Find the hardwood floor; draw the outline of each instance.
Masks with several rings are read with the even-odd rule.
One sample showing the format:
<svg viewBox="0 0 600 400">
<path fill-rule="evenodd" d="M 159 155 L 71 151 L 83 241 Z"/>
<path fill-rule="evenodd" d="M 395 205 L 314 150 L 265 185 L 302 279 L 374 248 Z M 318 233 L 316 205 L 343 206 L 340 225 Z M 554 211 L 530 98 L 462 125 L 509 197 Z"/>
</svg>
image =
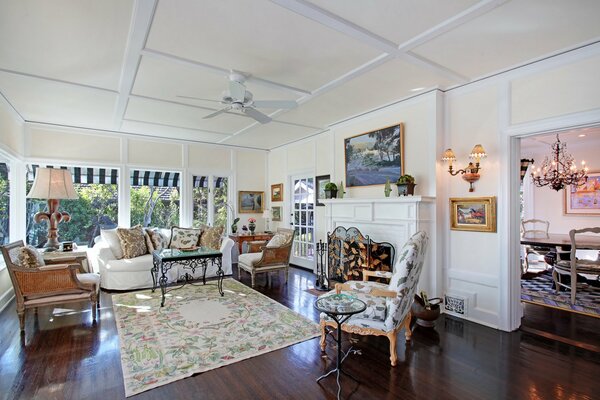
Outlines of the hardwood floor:
<svg viewBox="0 0 600 400">
<path fill-rule="evenodd" d="M 399 362 L 396 368 L 390 367 L 387 338 L 356 336 L 358 341 L 354 346 L 362 351 L 362 355 L 351 355 L 343 366 L 362 383 L 342 377 L 342 398 L 349 399 L 598 399 L 598 378 L 600 374 L 600 355 L 595 353 L 519 331 L 506 333 L 455 318 L 442 316 L 435 330 L 415 328 L 412 342 L 406 344 L 401 333 L 398 343 Z M 0 314 L 0 396 L 4 399 L 124 399 L 118 338 L 111 306 L 111 294 L 103 293 L 101 298 L 102 306 L 97 324 L 92 326 L 89 306 L 40 309 L 37 317 L 31 312 L 27 318 L 25 336 L 19 334 L 17 317 L 12 304 Z M 191 377 L 140 394 L 132 398 L 150 399 L 334 399 L 336 391 L 335 378 L 327 378 L 317 385 L 316 378 L 335 364 L 334 340 L 330 337 L 325 358 L 319 350 L 318 338 Z M 319 318 L 313 307 L 314 296 L 304 290 L 314 278 L 309 272 L 292 268 L 288 285 L 283 285 L 283 275 L 267 280 L 265 274 L 257 277 L 257 290 L 315 321 Z M 249 275 L 242 273 L 242 281 L 249 286 Z"/>
</svg>

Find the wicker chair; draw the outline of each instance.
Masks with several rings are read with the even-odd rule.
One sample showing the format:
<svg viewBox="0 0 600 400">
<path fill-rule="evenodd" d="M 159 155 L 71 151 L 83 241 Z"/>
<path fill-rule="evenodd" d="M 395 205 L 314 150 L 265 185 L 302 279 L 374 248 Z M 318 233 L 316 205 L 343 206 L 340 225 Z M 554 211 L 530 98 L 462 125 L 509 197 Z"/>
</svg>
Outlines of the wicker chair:
<svg viewBox="0 0 600 400">
<path fill-rule="evenodd" d="M 99 305 L 99 298 L 98 293 L 100 280 L 99 275 L 90 273 L 78 274 L 79 265 L 58 264 L 33 268 L 25 268 L 18 264 L 19 249 L 25 245 L 21 240 L 4 246 L 0 246 L 14 289 L 16 300 L 16 307 L 21 331 L 24 331 L 25 315 L 26 309 L 49 305 L 84 301 L 89 300 L 92 304 L 92 317 L 96 322 L 96 310 Z"/>
<path fill-rule="evenodd" d="M 287 236 L 289 239 L 279 246 L 275 247 L 268 246 L 266 241 L 260 242 L 248 242 L 249 252 L 240 255 L 238 262 L 238 275 L 243 269 L 251 274 L 251 285 L 254 289 L 255 283 L 255 275 L 261 273 L 283 270 L 285 271 L 285 279 L 286 285 L 288 280 L 289 261 L 294 238 L 294 230 L 291 229 L 279 228 L 276 233 Z"/>
</svg>

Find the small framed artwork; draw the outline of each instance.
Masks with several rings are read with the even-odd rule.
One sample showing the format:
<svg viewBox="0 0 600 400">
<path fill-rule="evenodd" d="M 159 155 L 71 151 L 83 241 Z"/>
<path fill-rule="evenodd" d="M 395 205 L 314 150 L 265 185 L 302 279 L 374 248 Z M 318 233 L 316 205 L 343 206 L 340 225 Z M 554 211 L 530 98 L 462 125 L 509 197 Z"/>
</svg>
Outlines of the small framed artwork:
<svg viewBox="0 0 600 400">
<path fill-rule="evenodd" d="M 395 183 L 404 172 L 404 130 L 403 123 L 390 126 L 344 139 L 345 152 L 346 187 L 377 185 L 384 185 L 388 179 Z"/>
<path fill-rule="evenodd" d="M 320 202 L 321 199 L 325 199 L 326 198 L 325 193 L 325 185 L 330 182 L 330 175 L 321 175 L 323 176 L 318 176 L 315 178 L 316 186 L 316 195 L 315 200 L 316 206 L 324 206 L 324 204 Z"/>
<path fill-rule="evenodd" d="M 450 198 L 451 229 L 454 230 L 483 232 L 496 232 L 496 197 L 473 197 L 471 198 Z"/>
<path fill-rule="evenodd" d="M 273 206 L 272 209 L 272 221 L 281 221 L 282 207 L 280 206 Z"/>
<path fill-rule="evenodd" d="M 564 207 L 564 214 L 583 215 L 600 215 L 600 172 L 588 172 L 588 178 L 586 182 L 578 186 L 574 185 L 570 185 L 565 188 Z"/>
<path fill-rule="evenodd" d="M 238 213 L 263 213 L 264 196 L 264 192 L 252 191 L 238 191 Z"/>
<path fill-rule="evenodd" d="M 271 200 L 272 202 L 276 202 L 283 201 L 283 183 L 279 183 L 281 184 L 277 184 L 271 185 Z"/>
</svg>

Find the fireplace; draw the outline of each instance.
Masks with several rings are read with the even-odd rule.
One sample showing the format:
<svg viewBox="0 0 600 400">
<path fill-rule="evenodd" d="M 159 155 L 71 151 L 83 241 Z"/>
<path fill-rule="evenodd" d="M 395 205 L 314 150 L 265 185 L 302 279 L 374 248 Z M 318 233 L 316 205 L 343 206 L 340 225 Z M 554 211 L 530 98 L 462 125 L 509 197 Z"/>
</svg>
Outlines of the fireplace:
<svg viewBox="0 0 600 400">
<path fill-rule="evenodd" d="M 328 275 L 329 279 L 334 281 L 343 282 L 350 280 L 362 280 L 362 270 L 365 269 L 376 271 L 392 271 L 393 267 L 395 252 L 394 246 L 390 243 L 386 242 L 377 242 L 362 234 L 357 228 L 353 227 L 347 229 L 343 226 L 339 226 L 330 234 L 328 234 Z"/>
</svg>

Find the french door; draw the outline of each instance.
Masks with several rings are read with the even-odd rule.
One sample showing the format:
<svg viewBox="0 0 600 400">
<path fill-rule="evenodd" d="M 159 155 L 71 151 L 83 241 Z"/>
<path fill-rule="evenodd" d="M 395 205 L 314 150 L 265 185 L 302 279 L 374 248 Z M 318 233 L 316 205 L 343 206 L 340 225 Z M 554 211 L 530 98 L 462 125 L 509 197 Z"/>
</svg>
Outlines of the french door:
<svg viewBox="0 0 600 400">
<path fill-rule="evenodd" d="M 299 175 L 291 177 L 291 213 L 290 224 L 295 231 L 294 245 L 290 262 L 296 265 L 313 270 L 315 265 L 314 220 L 314 176 Z"/>
</svg>

